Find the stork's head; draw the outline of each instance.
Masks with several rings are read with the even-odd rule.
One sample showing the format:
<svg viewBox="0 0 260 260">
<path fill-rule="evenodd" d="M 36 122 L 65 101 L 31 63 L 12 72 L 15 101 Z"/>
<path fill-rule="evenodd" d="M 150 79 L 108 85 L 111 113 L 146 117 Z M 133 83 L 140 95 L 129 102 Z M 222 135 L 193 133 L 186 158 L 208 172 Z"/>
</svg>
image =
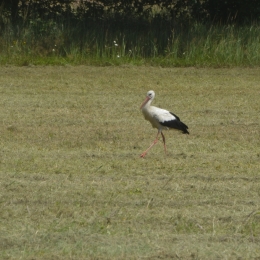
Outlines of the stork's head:
<svg viewBox="0 0 260 260">
<path fill-rule="evenodd" d="M 151 103 L 155 96 L 155 92 L 152 90 L 151 90 L 147 92 L 146 98 L 141 105 L 140 108 L 141 110 L 148 102 Z"/>
</svg>

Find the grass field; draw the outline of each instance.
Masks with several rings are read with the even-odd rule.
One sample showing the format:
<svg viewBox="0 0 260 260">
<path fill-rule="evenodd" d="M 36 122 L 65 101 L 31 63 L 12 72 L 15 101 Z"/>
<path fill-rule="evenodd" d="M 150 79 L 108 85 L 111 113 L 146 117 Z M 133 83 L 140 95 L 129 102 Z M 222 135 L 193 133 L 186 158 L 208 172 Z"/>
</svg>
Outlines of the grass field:
<svg viewBox="0 0 260 260">
<path fill-rule="evenodd" d="M 205 23 L 194 22 L 188 26 L 177 25 L 173 26 L 170 21 L 162 19 L 151 22 L 138 23 L 134 26 L 133 22 L 107 20 L 91 23 L 84 21 L 74 24 L 66 21 L 65 25 L 60 21 L 55 22 L 51 20 L 43 21 L 37 19 L 30 22 L 30 26 L 23 25 L 18 36 L 13 35 L 14 30 L 10 25 L 0 35 L 0 65 L 16 65 L 20 66 L 37 65 L 85 65 L 89 66 L 128 65 L 139 65 L 169 67 L 250 67 L 260 67 L 260 24 L 254 23 L 247 25 L 219 25 L 212 23 Z"/>
<path fill-rule="evenodd" d="M 0 67 L 0 116 L 1 120 L 0 133 L 0 259 L 7 259 L 190 259 L 260 259 L 260 136 L 259 126 L 260 68 L 207 69 L 185 68 L 134 67 L 130 66 L 112 67 L 69 66 L 59 67 Z M 139 156 L 155 138 L 157 131 L 143 118 L 139 107 L 149 89 L 156 91 L 155 105 L 176 113 L 189 127 L 190 136 L 171 131 L 165 132 L 168 154 L 164 154 L 162 142 L 158 143 L 143 160 Z"/>
</svg>

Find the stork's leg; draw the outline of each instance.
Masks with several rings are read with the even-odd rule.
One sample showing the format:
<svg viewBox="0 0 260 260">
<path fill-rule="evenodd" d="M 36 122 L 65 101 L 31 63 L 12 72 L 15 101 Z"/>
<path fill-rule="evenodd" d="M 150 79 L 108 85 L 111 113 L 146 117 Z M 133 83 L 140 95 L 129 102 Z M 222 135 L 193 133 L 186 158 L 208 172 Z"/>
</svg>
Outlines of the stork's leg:
<svg viewBox="0 0 260 260">
<path fill-rule="evenodd" d="M 167 152 L 166 145 L 165 138 L 164 134 L 161 132 L 161 133 L 163 140 L 164 145 L 165 155 Z"/>
<path fill-rule="evenodd" d="M 140 157 L 144 158 L 147 153 L 158 141 L 159 135 L 161 131 L 159 130 L 157 134 L 156 138 L 152 144 L 147 148 L 148 149 L 144 151 L 140 156 Z"/>
</svg>

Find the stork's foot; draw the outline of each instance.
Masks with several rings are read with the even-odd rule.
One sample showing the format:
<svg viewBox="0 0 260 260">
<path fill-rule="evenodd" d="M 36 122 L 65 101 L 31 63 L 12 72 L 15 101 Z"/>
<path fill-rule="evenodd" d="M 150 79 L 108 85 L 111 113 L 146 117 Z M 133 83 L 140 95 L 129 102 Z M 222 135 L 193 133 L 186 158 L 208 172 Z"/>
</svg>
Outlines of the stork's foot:
<svg viewBox="0 0 260 260">
<path fill-rule="evenodd" d="M 141 154 L 140 157 L 143 158 L 147 155 L 146 154 L 145 152 Z"/>
<path fill-rule="evenodd" d="M 158 136 L 159 132 L 158 132 L 156 140 L 154 140 L 154 141 L 148 148 L 148 149 L 143 152 L 140 156 L 142 158 L 144 158 L 149 150 L 158 142 Z"/>
</svg>

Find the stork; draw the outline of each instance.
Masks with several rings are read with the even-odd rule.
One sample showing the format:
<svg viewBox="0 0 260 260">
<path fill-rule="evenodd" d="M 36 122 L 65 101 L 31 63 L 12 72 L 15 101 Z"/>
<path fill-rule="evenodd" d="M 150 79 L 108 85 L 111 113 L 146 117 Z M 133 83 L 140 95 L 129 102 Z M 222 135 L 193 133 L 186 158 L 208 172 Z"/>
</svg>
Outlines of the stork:
<svg viewBox="0 0 260 260">
<path fill-rule="evenodd" d="M 150 124 L 151 122 L 153 128 L 157 128 L 158 132 L 156 138 L 153 142 L 140 156 L 140 157 L 144 158 L 149 150 L 157 143 L 160 135 L 161 133 L 163 141 L 165 154 L 167 152 L 165 140 L 165 137 L 162 131 L 163 130 L 173 129 L 177 130 L 182 131 L 183 134 L 189 134 L 188 130 L 188 126 L 183 123 L 178 116 L 168 111 L 151 105 L 152 102 L 155 97 L 155 92 L 151 90 L 149 91 L 148 91 L 145 99 L 141 105 L 140 108 L 146 120 L 150 121 Z"/>
</svg>

